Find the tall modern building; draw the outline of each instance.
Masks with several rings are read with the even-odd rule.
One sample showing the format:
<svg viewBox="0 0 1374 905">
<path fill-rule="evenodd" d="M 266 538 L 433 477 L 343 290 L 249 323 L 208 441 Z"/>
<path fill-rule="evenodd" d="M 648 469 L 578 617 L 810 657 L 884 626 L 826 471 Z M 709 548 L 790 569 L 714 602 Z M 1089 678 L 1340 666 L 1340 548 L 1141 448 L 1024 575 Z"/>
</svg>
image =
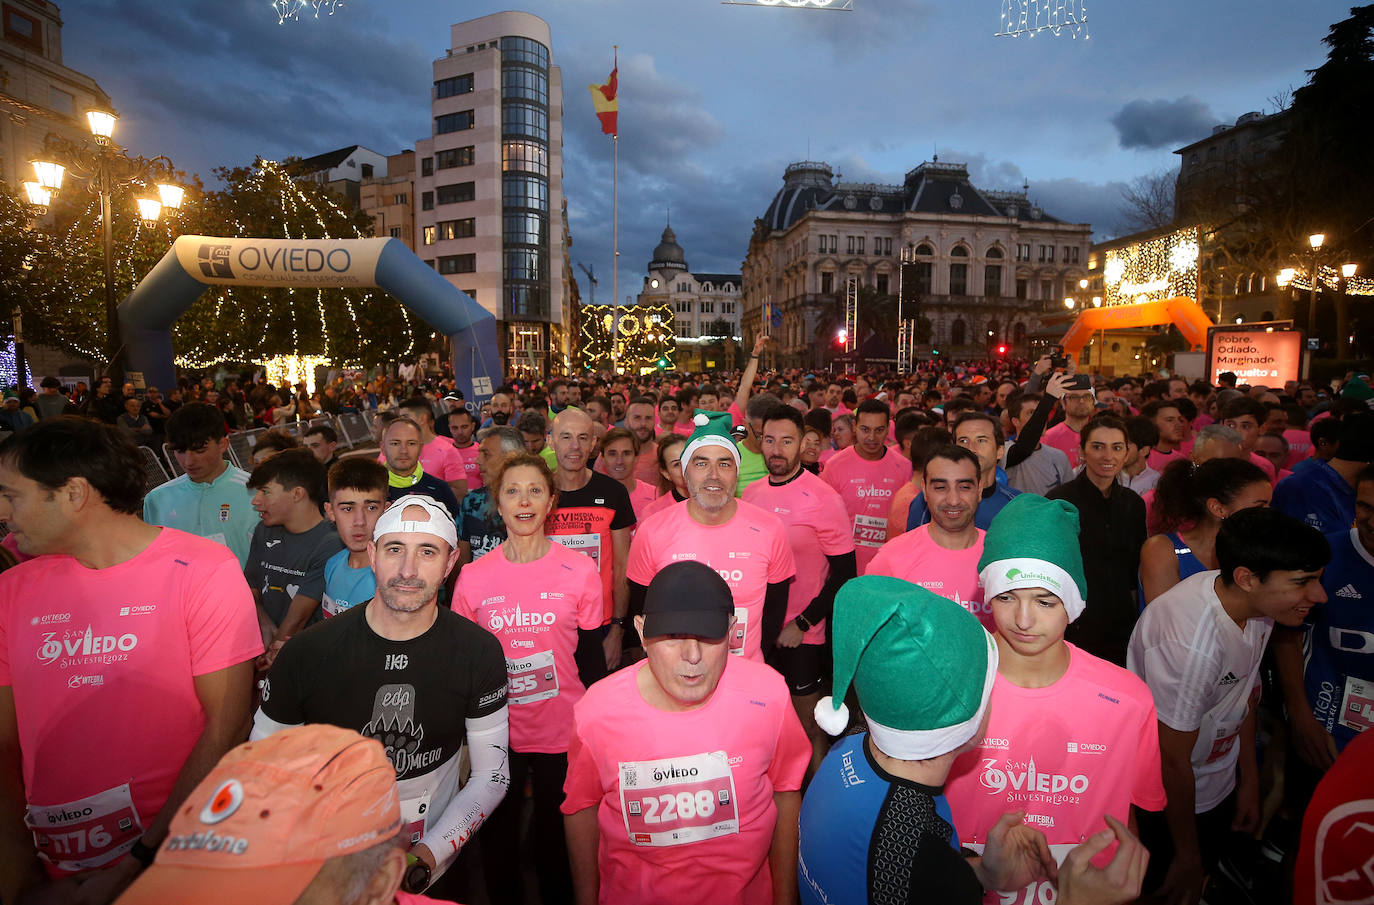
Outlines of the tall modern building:
<svg viewBox="0 0 1374 905">
<path fill-rule="evenodd" d="M 0 4 L 0 178 L 17 191 L 22 182 L 36 179 L 29 161 L 40 154 L 46 136 L 50 131 L 77 141 L 91 139 L 85 111 L 92 107 L 111 109 L 111 99 L 90 76 L 64 66 L 61 37 L 62 19 L 58 5 L 47 0 L 6 0 Z"/>
<path fill-rule="evenodd" d="M 431 137 L 415 143 L 419 168 L 415 178 L 417 254 L 497 318 L 505 374 L 555 373 L 566 367 L 569 293 L 566 250 L 568 242 L 562 181 L 562 85 L 560 68 L 552 64 L 549 24 L 532 14 L 511 11 L 493 14 L 451 26 L 451 48 L 433 64 Z"/>
</svg>

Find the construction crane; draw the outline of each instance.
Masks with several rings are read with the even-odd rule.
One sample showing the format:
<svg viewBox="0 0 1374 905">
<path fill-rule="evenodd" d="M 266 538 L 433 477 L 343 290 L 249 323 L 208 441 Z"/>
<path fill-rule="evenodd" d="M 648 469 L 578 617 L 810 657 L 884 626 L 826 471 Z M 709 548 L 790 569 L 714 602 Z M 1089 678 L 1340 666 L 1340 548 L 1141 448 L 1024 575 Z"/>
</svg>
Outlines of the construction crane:
<svg viewBox="0 0 1374 905">
<path fill-rule="evenodd" d="M 588 278 L 590 290 L 590 305 L 595 305 L 595 289 L 597 284 L 597 280 L 594 274 L 594 267 L 590 268 L 579 262 L 577 266 L 582 269 Z"/>
</svg>

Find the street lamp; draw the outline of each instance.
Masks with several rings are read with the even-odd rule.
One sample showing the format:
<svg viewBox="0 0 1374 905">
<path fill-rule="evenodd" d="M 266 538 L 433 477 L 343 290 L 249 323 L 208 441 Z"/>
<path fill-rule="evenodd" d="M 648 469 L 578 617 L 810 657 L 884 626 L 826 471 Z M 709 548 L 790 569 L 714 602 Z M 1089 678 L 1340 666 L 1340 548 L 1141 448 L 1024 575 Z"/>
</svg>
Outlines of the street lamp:
<svg viewBox="0 0 1374 905">
<path fill-rule="evenodd" d="M 1066 297 L 1064 300 L 1064 305 L 1066 309 L 1072 310 L 1075 306 L 1075 300 L 1071 297 Z"/>
<path fill-rule="evenodd" d="M 138 198 L 136 203 L 140 217 L 149 227 L 158 220 L 164 210 L 179 210 L 184 198 L 184 188 L 172 181 L 175 173 L 172 162 L 164 155 L 153 158 L 131 157 L 111 141 L 117 117 L 112 111 L 97 108 L 85 112 L 93 142 L 76 142 L 53 133 L 46 136 L 42 156 L 32 162 L 38 183 L 24 183 L 29 202 L 46 208 L 61 189 L 67 168 L 85 181 L 88 190 L 100 200 L 104 265 L 105 314 L 107 334 L 107 372 L 116 383 L 120 380 L 118 357 L 122 348 L 114 290 L 111 197 L 118 189 L 129 186 L 156 187 L 159 198 Z"/>
<path fill-rule="evenodd" d="M 1356 274 L 1358 265 L 1354 263 L 1346 263 L 1341 266 L 1341 273 L 1343 278 L 1347 280 L 1353 278 Z"/>
</svg>

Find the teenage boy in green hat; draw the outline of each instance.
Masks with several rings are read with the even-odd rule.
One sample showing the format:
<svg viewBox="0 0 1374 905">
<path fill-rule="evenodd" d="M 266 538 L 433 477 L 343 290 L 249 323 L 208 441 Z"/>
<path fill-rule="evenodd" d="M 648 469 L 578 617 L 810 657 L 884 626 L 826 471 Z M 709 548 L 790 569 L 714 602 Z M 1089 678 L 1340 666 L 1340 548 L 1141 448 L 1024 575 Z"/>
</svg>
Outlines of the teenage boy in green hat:
<svg viewBox="0 0 1374 905">
<path fill-rule="evenodd" d="M 1068 626 L 1084 612 L 1086 584 L 1078 539 L 1078 513 L 1072 504 L 1025 493 L 1011 501 L 993 521 L 984 543 L 978 570 L 1000 657 L 983 741 L 956 759 L 950 774 L 947 793 L 961 841 L 978 849 L 1009 809 L 1025 810 L 1025 822 L 1041 830 L 1056 858 L 1065 856 L 1078 842 L 1102 828 L 1102 813 L 1134 826 L 1133 807 L 1158 812 L 1165 806 L 1153 695 L 1142 679 L 1063 640 Z M 1053 896 L 1044 879 L 1022 890 L 991 891 L 983 901 L 1049 902 Z"/>
<path fill-rule="evenodd" d="M 1060 905 L 1128 902 L 1138 895 L 1148 856 L 1124 824 L 1107 815 L 1108 829 L 1091 836 L 1058 867 L 1042 832 L 1023 823 L 1024 813 L 1006 813 L 989 832 L 982 856 L 962 853 L 942 787 L 956 758 L 982 740 L 998 664 L 998 647 L 974 616 L 956 604 L 900 579 L 868 575 L 848 582 L 837 595 L 833 620 L 835 667 L 833 693 L 817 705 L 817 722 L 833 735 L 843 731 L 850 715 L 842 700 L 852 683 L 870 731 L 842 738 L 823 762 L 804 798 L 800 823 L 799 886 L 803 905 L 828 903 L 903 902 L 978 903 L 985 889 L 1019 889 L 1038 881 L 1057 882 Z M 1095 868 L 1090 860 L 1114 841 L 1121 842 L 1108 867 Z"/>
</svg>

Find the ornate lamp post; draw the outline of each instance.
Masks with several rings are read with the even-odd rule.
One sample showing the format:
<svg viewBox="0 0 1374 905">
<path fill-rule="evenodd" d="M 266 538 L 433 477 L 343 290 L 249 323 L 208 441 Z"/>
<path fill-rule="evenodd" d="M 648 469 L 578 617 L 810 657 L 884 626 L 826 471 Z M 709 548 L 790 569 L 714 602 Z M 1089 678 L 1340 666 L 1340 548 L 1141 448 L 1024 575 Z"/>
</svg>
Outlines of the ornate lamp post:
<svg viewBox="0 0 1374 905">
<path fill-rule="evenodd" d="M 87 190 L 98 197 L 100 202 L 103 245 L 105 309 L 107 336 L 107 372 L 117 384 L 121 378 L 118 358 L 122 349 L 113 284 L 113 247 L 111 198 L 116 191 L 127 186 L 141 186 L 159 196 L 136 199 L 140 218 L 149 226 L 159 219 L 163 209 L 176 210 L 181 207 L 185 189 L 173 181 L 174 169 L 171 160 L 162 155 L 151 159 L 130 156 L 111 140 L 117 116 L 108 110 L 92 109 L 86 114 L 93 141 L 75 142 L 53 133 L 47 135 L 41 156 L 32 161 L 37 181 L 23 184 L 29 202 L 46 208 L 61 189 L 66 171 L 85 180 Z"/>
</svg>

